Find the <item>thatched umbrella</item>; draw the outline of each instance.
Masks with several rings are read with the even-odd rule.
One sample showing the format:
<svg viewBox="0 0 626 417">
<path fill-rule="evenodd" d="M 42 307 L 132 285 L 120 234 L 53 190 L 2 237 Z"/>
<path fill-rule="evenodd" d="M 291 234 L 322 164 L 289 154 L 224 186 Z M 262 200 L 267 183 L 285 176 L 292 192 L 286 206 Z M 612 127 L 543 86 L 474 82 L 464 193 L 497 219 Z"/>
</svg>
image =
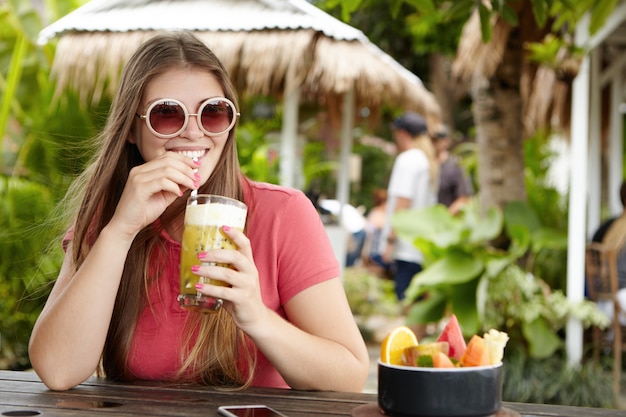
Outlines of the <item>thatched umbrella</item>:
<svg viewBox="0 0 626 417">
<path fill-rule="evenodd" d="M 117 84 L 120 69 L 138 45 L 159 30 L 188 29 L 196 32 L 222 60 L 242 93 L 283 96 L 297 86 L 305 100 L 323 103 L 354 90 L 356 105 L 376 108 L 384 103 L 417 111 L 423 114 L 434 124 L 439 122 L 440 110 L 433 95 L 427 91 L 419 79 L 370 42 L 362 32 L 339 21 L 303 0 L 94 0 L 50 25 L 40 32 L 41 43 L 59 37 L 53 70 L 60 88 L 72 87 L 88 98 L 98 101 L 103 94 L 111 94 Z"/>
</svg>

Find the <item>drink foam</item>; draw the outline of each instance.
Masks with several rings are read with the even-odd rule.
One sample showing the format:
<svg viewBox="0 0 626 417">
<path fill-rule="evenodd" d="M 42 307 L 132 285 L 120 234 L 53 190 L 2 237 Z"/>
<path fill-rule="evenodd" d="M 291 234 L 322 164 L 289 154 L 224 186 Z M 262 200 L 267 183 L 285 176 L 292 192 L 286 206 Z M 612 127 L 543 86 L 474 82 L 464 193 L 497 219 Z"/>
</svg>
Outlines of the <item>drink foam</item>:
<svg viewBox="0 0 626 417">
<path fill-rule="evenodd" d="M 186 207 L 185 220 L 185 224 L 202 225 L 217 225 L 219 226 L 226 225 L 234 227 L 244 228 L 247 210 L 236 206 L 219 203 L 204 204 L 192 205 Z"/>
</svg>

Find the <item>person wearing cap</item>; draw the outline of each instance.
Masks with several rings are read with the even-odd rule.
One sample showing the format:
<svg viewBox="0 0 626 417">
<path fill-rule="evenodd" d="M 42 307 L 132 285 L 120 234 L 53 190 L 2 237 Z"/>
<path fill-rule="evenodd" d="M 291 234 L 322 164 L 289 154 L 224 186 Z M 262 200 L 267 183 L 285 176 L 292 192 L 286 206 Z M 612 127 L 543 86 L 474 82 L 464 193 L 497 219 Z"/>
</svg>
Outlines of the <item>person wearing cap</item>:
<svg viewBox="0 0 626 417">
<path fill-rule="evenodd" d="M 396 212 L 409 209 L 420 209 L 435 205 L 437 201 L 437 195 L 439 175 L 439 168 L 433 144 L 428 131 L 427 123 L 421 115 L 411 112 L 407 112 L 393 122 L 393 134 L 399 153 L 395 159 L 387 189 L 387 203 L 386 222 L 381 239 L 383 247 L 381 251 L 385 260 L 394 261 L 394 274 L 395 292 L 398 299 L 403 301 L 407 289 L 414 275 L 422 270 L 423 255 L 410 241 L 406 241 L 397 237 L 396 232 L 391 226 L 391 219 Z"/>
<path fill-rule="evenodd" d="M 433 135 L 433 142 L 440 168 L 438 195 L 438 202 L 446 206 L 453 215 L 459 212 L 462 206 L 468 202 L 473 194 L 473 188 L 468 178 L 455 157 L 451 156 L 449 151 L 451 144 L 451 140 L 447 129 L 445 126 Z"/>
</svg>

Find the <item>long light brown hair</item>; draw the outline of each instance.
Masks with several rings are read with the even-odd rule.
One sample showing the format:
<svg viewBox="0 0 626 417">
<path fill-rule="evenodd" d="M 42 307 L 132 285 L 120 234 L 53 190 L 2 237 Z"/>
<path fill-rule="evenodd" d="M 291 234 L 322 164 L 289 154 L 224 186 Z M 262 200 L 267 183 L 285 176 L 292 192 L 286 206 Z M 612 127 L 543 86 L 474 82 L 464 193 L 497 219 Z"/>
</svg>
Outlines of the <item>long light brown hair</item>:
<svg viewBox="0 0 626 417">
<path fill-rule="evenodd" d="M 412 147 L 421 150 L 425 155 L 429 163 L 430 183 L 432 189 L 436 194 L 439 184 L 439 179 L 440 165 L 436 155 L 436 151 L 428 132 L 423 134 L 417 135 L 412 138 Z"/>
<path fill-rule="evenodd" d="M 180 68 L 205 71 L 214 75 L 224 91 L 224 95 L 238 107 L 234 88 L 224 67 L 210 49 L 195 36 L 187 32 L 170 32 L 157 34 L 138 48 L 125 67 L 103 131 L 95 138 L 97 147 L 93 161 L 73 185 L 68 194 L 74 199 L 74 231 L 72 261 L 76 270 L 80 267 L 100 232 L 113 216 L 131 169 L 144 162 L 137 147 L 126 140 L 133 134 L 137 112 L 147 85 L 156 77 L 170 70 Z M 131 246 L 126 260 L 102 357 L 100 373 L 117 380 L 133 380 L 133 376 L 128 368 L 128 359 L 132 339 L 139 314 L 147 304 L 148 290 L 159 278 L 159 273 L 149 268 L 152 260 L 167 257 L 160 236 L 160 231 L 182 221 L 185 207 L 186 196 L 175 200 L 155 225 L 149 225 L 139 232 Z M 245 387 L 251 383 L 256 359 L 249 348 L 250 344 L 243 332 L 237 328 L 229 314 L 222 309 L 218 314 L 189 313 L 184 334 L 191 336 L 183 342 L 181 367 L 175 379 L 182 381 L 192 380 L 220 386 Z M 219 194 L 243 200 L 243 179 L 239 165 L 233 128 L 230 132 L 220 159 L 207 182 L 201 186 L 199 193 Z"/>
</svg>

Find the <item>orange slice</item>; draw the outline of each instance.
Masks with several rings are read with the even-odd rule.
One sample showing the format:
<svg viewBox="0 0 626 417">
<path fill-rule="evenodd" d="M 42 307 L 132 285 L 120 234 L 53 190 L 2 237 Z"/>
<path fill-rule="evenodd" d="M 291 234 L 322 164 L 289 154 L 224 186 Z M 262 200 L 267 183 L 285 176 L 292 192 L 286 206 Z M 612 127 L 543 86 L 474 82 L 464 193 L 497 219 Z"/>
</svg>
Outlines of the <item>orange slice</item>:
<svg viewBox="0 0 626 417">
<path fill-rule="evenodd" d="M 403 354 L 404 349 L 418 345 L 417 337 L 411 329 L 405 326 L 399 326 L 392 330 L 384 339 L 381 346 L 380 357 L 382 362 L 384 363 L 396 365 L 404 365 Z"/>
</svg>

